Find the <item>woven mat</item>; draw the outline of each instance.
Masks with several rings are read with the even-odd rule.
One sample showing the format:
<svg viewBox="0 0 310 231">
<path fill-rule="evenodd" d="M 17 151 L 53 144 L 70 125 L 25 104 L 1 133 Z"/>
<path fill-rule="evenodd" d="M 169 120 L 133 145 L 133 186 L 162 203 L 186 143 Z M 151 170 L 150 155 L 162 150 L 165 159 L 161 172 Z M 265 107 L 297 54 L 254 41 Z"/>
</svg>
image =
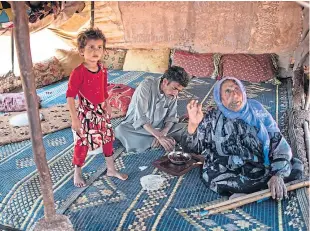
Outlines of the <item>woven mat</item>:
<svg viewBox="0 0 310 231">
<path fill-rule="evenodd" d="M 119 231 L 126 230 L 134 231 L 147 230 L 180 230 L 184 231 L 199 230 L 216 230 L 223 231 L 230 230 L 235 231 L 240 230 L 244 231 L 253 230 L 307 230 L 310 215 L 305 211 L 309 206 L 308 198 L 303 189 L 291 192 L 287 200 L 277 202 L 273 200 L 268 200 L 261 203 L 254 203 L 210 217 L 200 219 L 199 214 L 206 206 L 228 199 L 219 195 L 206 188 L 200 178 L 201 174 L 199 168 L 194 169 L 183 176 L 177 177 L 168 174 L 152 166 L 152 161 L 156 160 L 164 154 L 163 150 L 159 149 L 136 153 L 128 153 L 121 155 L 117 162 L 117 166 L 129 175 L 129 182 L 122 182 L 115 180 L 111 181 L 102 175 L 80 195 L 74 203 L 64 213 L 69 216 L 76 230 L 115 230 Z M 283 129 L 285 124 L 283 118 L 288 105 L 288 95 L 284 83 L 281 87 L 270 84 L 258 84 L 245 82 L 248 96 L 261 102 Z M 196 83 L 192 83 L 180 97 L 178 111 L 182 111 L 189 99 L 194 98 L 200 100 L 207 95 L 204 107 L 215 104 L 211 92 L 215 81 L 206 79 L 204 84 L 198 79 Z M 165 180 L 163 187 L 159 190 L 147 192 L 140 186 L 140 178 L 149 174 L 160 174 Z M 140 166 L 146 166 L 146 170 L 140 171 Z"/>
<path fill-rule="evenodd" d="M 93 180 L 92 184 L 84 191 L 75 188 L 72 183 L 72 131 L 68 128 L 44 136 L 44 145 L 46 149 L 48 163 L 52 174 L 56 207 L 58 212 L 69 215 L 76 231 L 119 230 L 241 230 L 307 230 L 309 214 L 305 212 L 309 207 L 306 194 L 301 190 L 291 193 L 289 199 L 278 203 L 272 200 L 265 201 L 259 204 L 255 203 L 205 219 L 200 219 L 198 214 L 207 205 L 224 199 L 207 189 L 200 179 L 200 173 L 198 167 L 181 177 L 174 177 L 160 171 L 152 166 L 152 162 L 162 156 L 164 152 L 160 149 L 148 151 L 141 153 L 122 153 L 116 161 L 116 168 L 129 174 L 129 180 L 124 182 L 116 179 L 109 179 L 103 174 L 98 175 L 103 168 L 104 160 L 101 155 L 89 156 L 83 170 L 85 178 Z M 43 216 L 43 204 L 39 189 L 38 174 L 34 165 L 30 140 L 21 142 L 0 146 L 0 174 L 7 176 L 0 179 L 0 211 L 0 223 L 5 225 L 23 230 L 30 230 L 34 223 Z M 279 123 L 281 130 L 285 129 L 285 112 L 289 106 L 288 101 L 288 96 L 285 85 L 276 86 L 269 84 L 259 84 L 245 83 L 249 97 L 260 101 Z M 201 101 L 207 95 L 204 107 L 214 104 L 211 92 L 215 81 L 208 79 L 201 80 L 197 79 L 181 94 L 178 108 L 179 114 L 185 113 L 185 104 L 192 98 L 196 98 Z M 52 85 L 37 91 L 43 100 L 43 107 L 49 107 L 65 103 L 66 82 Z M 111 71 L 109 75 L 109 82 L 127 84 L 133 87 L 137 86 L 144 78 L 155 75 L 150 73 L 140 72 L 133 72 Z M 166 179 L 163 189 L 152 192 L 143 191 L 140 184 L 140 178 L 148 174 L 160 174 Z M 119 118 L 112 121 L 114 127 L 123 119 Z M 139 170 L 140 166 L 148 166 L 144 171 Z M 115 145 L 116 150 L 120 150 L 117 141 Z"/>
</svg>

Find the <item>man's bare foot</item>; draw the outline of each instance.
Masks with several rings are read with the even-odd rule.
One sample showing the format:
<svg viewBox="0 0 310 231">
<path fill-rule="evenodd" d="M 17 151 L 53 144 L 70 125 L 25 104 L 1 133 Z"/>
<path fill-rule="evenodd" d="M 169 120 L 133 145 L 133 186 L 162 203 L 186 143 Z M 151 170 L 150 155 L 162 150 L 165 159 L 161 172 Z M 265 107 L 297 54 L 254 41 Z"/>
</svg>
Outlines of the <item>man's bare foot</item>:
<svg viewBox="0 0 310 231">
<path fill-rule="evenodd" d="M 74 185 L 77 187 L 85 187 L 86 185 L 86 184 L 82 176 L 82 171 L 80 167 L 75 166 L 74 179 Z"/>
<path fill-rule="evenodd" d="M 229 198 L 229 200 L 233 200 L 232 199 L 246 195 L 245 193 L 236 193 L 232 194 Z"/>
<path fill-rule="evenodd" d="M 107 176 L 111 177 L 115 177 L 119 179 L 124 181 L 128 179 L 128 175 L 123 173 L 121 173 L 117 171 L 113 172 L 114 171 L 107 171 Z"/>
</svg>

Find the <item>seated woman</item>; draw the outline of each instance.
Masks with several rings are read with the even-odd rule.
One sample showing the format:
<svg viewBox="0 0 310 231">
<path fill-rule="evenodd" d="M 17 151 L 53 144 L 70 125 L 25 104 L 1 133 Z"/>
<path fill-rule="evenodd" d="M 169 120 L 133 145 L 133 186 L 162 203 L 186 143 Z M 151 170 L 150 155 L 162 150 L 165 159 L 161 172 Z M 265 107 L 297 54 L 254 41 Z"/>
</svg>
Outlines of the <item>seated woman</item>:
<svg viewBox="0 0 310 231">
<path fill-rule="evenodd" d="M 193 100 L 187 105 L 189 120 L 187 132 L 183 134 L 181 143 L 185 151 L 198 153 L 205 156 L 205 161 L 203 166 L 202 177 L 204 181 L 210 189 L 222 195 L 229 195 L 234 194 L 231 199 L 241 193 L 251 193 L 269 187 L 273 198 L 281 199 L 287 196 L 287 191 L 284 182 L 290 181 L 302 177 L 303 165 L 301 161 L 295 158 L 292 159 L 292 152 L 290 146 L 282 135 L 276 123 L 272 117 L 257 100 L 247 99 L 245 88 L 239 80 L 227 76 L 216 84 L 214 90 L 214 98 L 218 108 L 210 110 L 204 117 L 202 110 L 202 105 Z"/>
</svg>

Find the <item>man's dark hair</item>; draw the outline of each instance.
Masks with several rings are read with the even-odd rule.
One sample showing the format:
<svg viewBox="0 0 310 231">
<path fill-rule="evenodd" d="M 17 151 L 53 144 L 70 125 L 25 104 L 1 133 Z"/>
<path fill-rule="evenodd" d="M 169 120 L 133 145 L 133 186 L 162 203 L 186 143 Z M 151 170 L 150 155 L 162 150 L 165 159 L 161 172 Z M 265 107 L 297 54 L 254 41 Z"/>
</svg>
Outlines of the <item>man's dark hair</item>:
<svg viewBox="0 0 310 231">
<path fill-rule="evenodd" d="M 103 45 L 105 48 L 106 40 L 106 39 L 104 35 L 100 29 L 96 28 L 88 28 L 90 29 L 86 29 L 86 30 L 79 33 L 77 39 L 78 48 L 79 50 L 85 48 L 86 45 L 88 40 L 101 40 L 103 41 Z"/>
<path fill-rule="evenodd" d="M 184 87 L 188 87 L 187 86 L 190 80 L 190 76 L 188 74 L 182 67 L 176 66 L 172 66 L 166 70 L 163 76 L 162 75 L 162 79 L 166 78 L 169 82 L 169 83 L 173 81 L 177 82 Z"/>
</svg>

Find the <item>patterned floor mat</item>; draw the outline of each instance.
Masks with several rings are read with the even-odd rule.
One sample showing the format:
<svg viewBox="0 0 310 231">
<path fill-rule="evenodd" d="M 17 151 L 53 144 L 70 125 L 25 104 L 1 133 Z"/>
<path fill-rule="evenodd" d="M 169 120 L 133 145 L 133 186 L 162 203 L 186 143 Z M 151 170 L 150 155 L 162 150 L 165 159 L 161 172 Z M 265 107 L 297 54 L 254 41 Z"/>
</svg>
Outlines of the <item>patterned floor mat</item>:
<svg viewBox="0 0 310 231">
<path fill-rule="evenodd" d="M 44 143 L 53 180 L 56 206 L 59 213 L 64 213 L 69 216 L 76 230 L 90 231 L 97 230 L 215 230 L 306 230 L 309 219 L 308 211 L 309 205 L 305 191 L 299 190 L 290 194 L 290 199 L 278 204 L 271 200 L 258 204 L 253 204 L 206 219 L 200 219 L 197 215 L 200 210 L 213 200 L 224 200 L 205 187 L 200 179 L 199 169 L 195 169 L 182 177 L 173 177 L 159 171 L 151 166 L 151 162 L 155 160 L 165 153 L 160 149 L 138 153 L 122 153 L 116 161 L 117 168 L 129 174 L 129 180 L 124 182 L 114 179 L 109 179 L 103 174 L 98 174 L 104 172 L 104 160 L 101 155 L 89 155 L 84 170 L 84 177 L 95 181 L 85 191 L 74 188 L 72 181 L 73 169 L 71 165 L 73 137 L 69 128 L 50 134 L 44 136 Z M 23 230 L 30 230 L 34 223 L 43 216 L 43 209 L 42 200 L 39 190 L 38 175 L 33 160 L 30 140 L 0 147 L 0 174 L 7 177 L 0 178 L 0 223 L 5 225 Z M 271 84 L 259 84 L 245 83 L 249 97 L 260 101 L 279 123 L 279 125 L 285 136 L 285 112 L 289 106 L 288 95 L 286 84 L 275 86 Z M 205 98 L 204 108 L 213 104 L 212 90 L 216 81 L 211 79 L 193 79 L 190 85 L 180 94 L 178 110 L 179 115 L 186 114 L 186 103 L 191 99 L 197 99 L 201 102 Z M 48 107 L 66 102 L 65 95 L 68 80 L 37 90 L 42 100 L 42 107 Z M 109 71 L 109 82 L 127 84 L 134 88 L 148 76 L 160 77 L 162 75 L 140 72 Z M 163 189 L 150 193 L 143 190 L 140 184 L 140 177 L 151 173 L 160 174 L 166 179 Z M 123 149 L 117 141 L 115 147 L 119 154 Z M 121 122 L 121 118 L 113 121 L 114 126 Z M 146 170 L 140 171 L 140 166 L 147 166 Z"/>
<path fill-rule="evenodd" d="M 306 230 L 306 222 L 303 217 L 302 206 L 299 201 L 295 192 L 289 194 L 289 200 L 278 203 L 273 200 L 265 201 L 261 203 L 253 203 L 231 211 L 227 211 L 221 214 L 202 219 L 197 215 L 211 202 L 224 200 L 228 198 L 221 198 L 215 193 L 206 188 L 200 178 L 200 170 L 196 168 L 185 175 L 180 177 L 175 177 L 160 171 L 153 167 L 151 163 L 164 154 L 164 150 L 153 150 L 141 153 L 129 153 L 118 158 L 117 164 L 122 171 L 128 173 L 130 177 L 126 183 L 119 180 L 109 179 L 104 176 L 99 177 L 68 209 L 65 213 L 70 219 L 74 225 L 75 231 L 81 231 L 114 230 L 118 231 L 127 230 L 133 231 L 150 230 L 170 231 L 179 230 L 212 230 L 216 231 L 249 230 Z M 161 175 L 165 180 L 163 185 L 160 190 L 152 191 L 147 191 L 143 190 L 140 184 L 140 178 L 149 174 Z M 142 171 L 138 168 L 142 166 L 147 166 L 147 169 Z"/>
</svg>

